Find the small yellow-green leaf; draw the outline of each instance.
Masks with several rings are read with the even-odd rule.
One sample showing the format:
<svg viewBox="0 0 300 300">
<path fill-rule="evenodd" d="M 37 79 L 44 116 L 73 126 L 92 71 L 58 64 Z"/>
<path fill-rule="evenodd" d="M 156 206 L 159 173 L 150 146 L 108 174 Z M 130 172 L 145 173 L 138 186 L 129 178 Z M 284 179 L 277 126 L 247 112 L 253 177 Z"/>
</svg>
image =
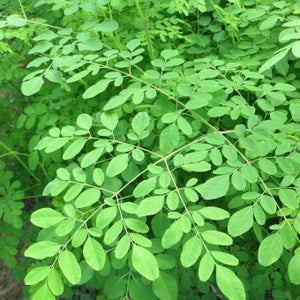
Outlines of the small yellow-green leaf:
<svg viewBox="0 0 300 300">
<path fill-rule="evenodd" d="M 34 77 L 28 80 L 23 82 L 21 88 L 22 93 L 26 96 L 30 96 L 38 92 L 41 88 L 44 82 L 43 81 L 42 77 Z"/>
<path fill-rule="evenodd" d="M 157 213 L 162 209 L 164 202 L 164 196 L 152 196 L 141 201 L 137 209 L 136 214 L 140 217 L 144 216 L 153 215 Z"/>
<path fill-rule="evenodd" d="M 205 253 L 200 262 L 198 270 L 198 276 L 200 280 L 201 281 L 206 282 L 211 276 L 214 270 L 215 264 L 213 258 L 212 258 L 210 253 Z"/>
<path fill-rule="evenodd" d="M 100 189 L 96 188 L 90 188 L 86 190 L 77 197 L 75 201 L 75 206 L 79 208 L 81 208 L 89 206 L 93 204 L 99 200 L 101 193 L 100 194 Z"/>
<path fill-rule="evenodd" d="M 133 191 L 133 195 L 135 198 L 139 198 L 144 196 L 151 192 L 154 188 L 156 184 L 156 179 L 157 178 L 153 177 L 142 181 L 137 185 Z"/>
<path fill-rule="evenodd" d="M 63 293 L 64 289 L 64 286 L 60 273 L 54 268 L 53 267 L 47 279 L 50 290 L 55 296 L 59 296 Z"/>
<path fill-rule="evenodd" d="M 234 274 L 234 272 L 227 268 L 220 265 L 216 265 L 216 279 L 217 285 L 222 293 L 229 299 L 232 300 L 245 300 L 246 298 L 245 290 L 243 285 L 239 278 Z"/>
<path fill-rule="evenodd" d="M 50 241 L 40 241 L 42 242 L 38 242 L 32 245 L 26 250 L 24 254 L 26 257 L 30 257 L 36 259 L 42 259 L 56 255 L 59 251 L 60 247 L 60 245 L 54 242 Z"/>
<path fill-rule="evenodd" d="M 190 238 L 183 246 L 180 258 L 182 265 L 187 268 L 190 267 L 195 264 L 199 257 L 202 251 L 202 244 L 200 240 L 197 236 L 193 236 L 195 237 Z"/>
<path fill-rule="evenodd" d="M 93 269 L 97 271 L 98 271 L 104 268 L 106 258 L 106 254 L 101 244 L 94 239 L 90 237 L 89 237 L 85 243 L 83 250 L 83 255 L 88 265 Z"/>
<path fill-rule="evenodd" d="M 75 285 L 79 283 L 81 279 L 81 269 L 76 258 L 74 254 L 68 250 L 64 250 L 59 256 L 58 260 L 58 264 L 62 272 L 66 278 L 71 284 Z"/>
<path fill-rule="evenodd" d="M 31 269 L 25 277 L 24 281 L 26 285 L 34 285 L 45 279 L 49 274 L 51 272 L 51 268 L 48 266 L 40 266 L 32 269 Z"/>
<path fill-rule="evenodd" d="M 229 175 L 219 175 L 221 176 L 216 176 L 209 179 L 203 184 L 198 187 L 198 190 L 203 198 L 206 200 L 211 200 L 220 198 L 224 196 L 225 196 L 228 191 L 229 187 Z"/>
<path fill-rule="evenodd" d="M 31 223 L 39 227 L 44 228 L 48 228 L 57 224 L 61 222 L 65 217 L 60 213 L 50 208 L 43 208 L 36 210 L 31 216 Z"/>
<path fill-rule="evenodd" d="M 134 269 L 144 277 L 149 280 L 152 281 L 156 280 L 159 276 L 159 269 L 157 261 L 152 253 L 148 250 L 142 247 L 135 245 L 133 245 L 132 254 L 131 258 Z"/>
<path fill-rule="evenodd" d="M 109 163 L 106 171 L 106 175 L 109 177 L 113 177 L 116 176 L 124 171 L 127 167 L 129 162 L 129 158 L 128 154 L 122 154 L 113 158 Z"/>
<path fill-rule="evenodd" d="M 280 235 L 275 233 L 268 236 L 263 240 L 259 247 L 258 252 L 258 259 L 259 263 L 263 266 L 269 266 L 271 265 L 279 259 L 283 251 L 283 247 L 282 242 Z"/>
<path fill-rule="evenodd" d="M 288 274 L 290 279 L 293 284 L 299 285 L 300 283 L 300 253 L 296 253 L 291 259 L 288 265 Z"/>
</svg>

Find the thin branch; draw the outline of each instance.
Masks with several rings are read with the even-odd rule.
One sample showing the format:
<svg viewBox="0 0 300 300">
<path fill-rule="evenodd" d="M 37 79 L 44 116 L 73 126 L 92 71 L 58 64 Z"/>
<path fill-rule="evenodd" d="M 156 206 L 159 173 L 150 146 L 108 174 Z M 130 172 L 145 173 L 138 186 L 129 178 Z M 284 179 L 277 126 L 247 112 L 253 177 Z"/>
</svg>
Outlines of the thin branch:
<svg viewBox="0 0 300 300">
<path fill-rule="evenodd" d="M 21 9 L 24 19 L 27 21 L 27 17 L 23 6 L 21 0 L 18 0 L 19 5 Z"/>
<path fill-rule="evenodd" d="M 19 162 L 30 175 L 31 176 L 39 183 L 40 183 L 40 179 L 32 172 L 31 172 L 27 166 L 20 158 L 16 153 L 15 151 L 14 151 L 4 143 L 5 142 L 0 141 L 0 146 L 1 146 L 9 152 L 10 152 L 13 157 Z"/>
</svg>

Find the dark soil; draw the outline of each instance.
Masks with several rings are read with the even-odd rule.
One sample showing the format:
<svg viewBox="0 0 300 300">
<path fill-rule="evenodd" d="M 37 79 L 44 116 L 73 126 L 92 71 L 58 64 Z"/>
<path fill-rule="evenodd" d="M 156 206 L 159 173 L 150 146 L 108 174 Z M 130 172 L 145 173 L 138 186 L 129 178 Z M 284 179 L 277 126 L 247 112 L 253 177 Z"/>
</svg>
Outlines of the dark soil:
<svg viewBox="0 0 300 300">
<path fill-rule="evenodd" d="M 13 280 L 13 270 L 6 267 L 3 264 L 0 259 L 0 300 L 20 300 L 24 299 L 22 295 L 22 286 L 23 286 L 22 282 L 17 282 Z"/>
</svg>

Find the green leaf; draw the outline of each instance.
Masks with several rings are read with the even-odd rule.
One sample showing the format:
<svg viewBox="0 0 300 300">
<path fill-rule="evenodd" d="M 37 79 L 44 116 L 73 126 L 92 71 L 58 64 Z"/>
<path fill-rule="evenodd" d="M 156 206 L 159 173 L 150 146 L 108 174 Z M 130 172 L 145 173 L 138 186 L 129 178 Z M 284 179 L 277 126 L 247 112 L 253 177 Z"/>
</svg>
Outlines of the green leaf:
<svg viewBox="0 0 300 300">
<path fill-rule="evenodd" d="M 229 265 L 234 266 L 238 265 L 239 261 L 238 260 L 234 255 L 227 253 L 219 251 L 211 251 L 212 256 L 217 260 L 222 263 L 225 264 Z"/>
<path fill-rule="evenodd" d="M 122 94 L 115 96 L 110 99 L 104 107 L 103 110 L 106 111 L 111 110 L 118 107 L 122 105 L 129 99 L 129 95 L 125 94 Z"/>
<path fill-rule="evenodd" d="M 50 241 L 40 241 L 42 242 L 38 242 L 32 245 L 26 250 L 24 254 L 26 257 L 30 257 L 36 259 L 42 259 L 56 255 L 59 251 L 61 246 L 58 244 L 54 242 Z"/>
<path fill-rule="evenodd" d="M 229 175 L 223 175 L 219 176 L 213 177 L 209 179 L 203 184 L 199 186 L 197 190 L 205 200 L 211 200 L 220 198 L 226 195 L 228 191 L 229 187 Z"/>
<path fill-rule="evenodd" d="M 166 49 L 161 52 L 161 56 L 166 60 L 170 59 L 174 57 L 178 56 L 179 52 L 176 50 L 170 49 Z"/>
<path fill-rule="evenodd" d="M 267 213 L 271 214 L 275 214 L 276 212 L 276 203 L 274 199 L 268 195 L 261 195 L 260 198 L 260 203 L 262 207 Z"/>
<path fill-rule="evenodd" d="M 85 40 L 77 45 L 80 51 L 100 51 L 98 50 L 102 49 L 103 45 L 101 41 L 97 39 L 93 38 L 87 40 Z"/>
<path fill-rule="evenodd" d="M 273 27 L 277 22 L 279 18 L 280 17 L 273 15 L 271 15 L 265 19 L 260 25 L 259 28 L 261 31 L 269 29 Z"/>
<path fill-rule="evenodd" d="M 104 268 L 106 258 L 106 254 L 101 244 L 99 243 L 94 239 L 90 237 L 86 240 L 86 241 L 83 248 L 83 255 L 85 259 L 85 260 L 90 267 L 95 270 L 98 271 Z"/>
<path fill-rule="evenodd" d="M 179 128 L 184 134 L 188 136 L 192 134 L 193 130 L 191 125 L 190 124 L 186 119 L 181 116 L 179 116 L 177 120 L 177 124 Z"/>
<path fill-rule="evenodd" d="M 106 170 L 106 175 L 109 177 L 115 177 L 115 176 L 124 172 L 127 167 L 129 162 L 129 158 L 128 154 L 122 154 L 115 157 L 110 161 Z"/>
<path fill-rule="evenodd" d="M 97 148 L 93 150 L 85 155 L 82 160 L 80 166 L 82 167 L 80 168 L 85 168 L 93 164 L 95 164 L 103 153 L 103 148 Z"/>
<path fill-rule="evenodd" d="M 172 67 L 177 66 L 184 63 L 184 59 L 180 58 L 176 58 L 172 59 L 166 62 L 165 65 L 167 67 Z"/>
<path fill-rule="evenodd" d="M 244 287 L 242 283 L 238 277 L 229 269 L 220 265 L 216 265 L 216 279 L 217 285 L 222 293 L 229 299 L 232 300 L 245 300 L 246 298 Z"/>
<path fill-rule="evenodd" d="M 231 182 L 233 186 L 234 186 L 236 190 L 241 191 L 245 190 L 246 186 L 246 182 L 245 180 L 239 171 L 234 171 L 231 177 Z"/>
<path fill-rule="evenodd" d="M 84 70 L 80 72 L 75 74 L 76 75 L 71 76 L 67 81 L 67 83 L 72 83 L 78 81 L 86 76 L 90 73 L 90 70 Z"/>
<path fill-rule="evenodd" d="M 173 125 L 170 125 L 164 129 L 162 131 L 160 135 L 159 144 L 160 150 L 161 150 L 163 154 L 170 153 L 178 146 L 180 140 L 179 133 L 178 129 L 176 125 L 172 124 Z"/>
<path fill-rule="evenodd" d="M 74 229 L 75 225 L 75 220 L 70 218 L 71 219 L 66 219 L 59 224 L 56 228 L 55 230 L 55 234 L 59 237 L 60 237 L 64 236 L 68 234 Z"/>
<path fill-rule="evenodd" d="M 297 192 L 289 189 L 280 189 L 279 192 L 279 198 L 282 203 L 288 207 L 292 209 L 297 209 L 299 205 L 299 197 L 297 196 Z"/>
<path fill-rule="evenodd" d="M 42 228 L 48 228 L 57 224 L 61 222 L 65 217 L 60 213 L 50 208 L 41 208 L 32 213 L 30 220 L 32 224 Z"/>
<path fill-rule="evenodd" d="M 99 31 L 108 32 L 112 32 L 117 30 L 119 26 L 117 21 L 116 21 L 112 19 L 106 19 L 101 23 L 99 24 L 97 28 Z"/>
<path fill-rule="evenodd" d="M 85 99 L 92 98 L 105 91 L 107 88 L 111 80 L 109 79 L 101 79 L 95 84 L 91 86 L 84 92 L 82 96 L 84 100 Z"/>
<path fill-rule="evenodd" d="M 192 217 L 195 222 L 198 226 L 203 226 L 205 224 L 204 219 L 202 216 L 199 212 L 193 212 L 192 215 Z"/>
<path fill-rule="evenodd" d="M 53 185 L 50 192 L 51 196 L 58 196 L 60 194 L 68 187 L 69 183 L 68 181 L 63 181 L 57 180 Z"/>
<path fill-rule="evenodd" d="M 124 220 L 127 227 L 132 230 L 136 232 L 143 233 L 147 233 L 149 231 L 149 227 L 142 221 L 138 219 L 131 218 L 127 218 Z"/>
<path fill-rule="evenodd" d="M 182 169 L 188 172 L 205 172 L 211 170 L 211 166 L 208 162 L 202 161 L 201 162 L 191 163 L 182 165 Z"/>
<path fill-rule="evenodd" d="M 230 109 L 230 107 L 216 106 L 208 110 L 208 116 L 212 117 L 213 118 L 220 117 L 225 115 L 229 113 Z"/>
<path fill-rule="evenodd" d="M 278 261 L 283 251 L 283 247 L 282 242 L 280 235 L 276 234 L 271 234 L 264 239 L 260 245 L 258 251 L 258 259 L 259 263 L 263 266 L 269 266 L 273 264 L 274 262 Z"/>
<path fill-rule="evenodd" d="M 44 82 L 42 78 L 43 77 L 34 77 L 26 81 L 23 81 L 21 88 L 22 93 L 26 96 L 30 96 L 38 92 L 41 88 Z"/>
<path fill-rule="evenodd" d="M 222 220 L 230 217 L 230 214 L 225 210 L 217 207 L 211 206 L 207 206 L 209 207 L 205 207 L 199 210 L 200 214 L 204 216 L 206 218 L 213 220 Z"/>
<path fill-rule="evenodd" d="M 135 188 L 133 191 L 133 195 L 135 198 L 139 198 L 144 196 L 150 193 L 155 187 L 156 183 L 156 179 L 157 178 L 153 177 L 146 180 L 141 181 Z"/>
<path fill-rule="evenodd" d="M 179 201 L 179 197 L 176 191 L 173 191 L 169 193 L 166 199 L 166 201 L 167 205 L 170 210 L 174 210 L 178 208 Z"/>
<path fill-rule="evenodd" d="M 210 151 L 210 155 L 211 161 L 212 161 L 214 165 L 219 166 L 222 164 L 222 156 L 221 152 L 218 148 L 214 148 Z"/>
<path fill-rule="evenodd" d="M 46 29 L 46 30 L 34 37 L 33 40 L 36 41 L 46 40 L 48 41 L 52 40 L 58 36 L 57 34 L 50 30 Z"/>
<path fill-rule="evenodd" d="M 264 158 L 263 158 L 259 160 L 258 164 L 261 170 L 270 175 L 275 175 L 277 173 L 277 169 L 275 165 L 271 160 Z"/>
<path fill-rule="evenodd" d="M 45 149 L 45 153 L 51 153 L 56 151 L 64 146 L 69 140 L 69 138 L 55 138 L 49 143 Z"/>
<path fill-rule="evenodd" d="M 243 165 L 240 170 L 241 173 L 244 179 L 248 181 L 250 183 L 256 183 L 258 178 L 258 173 L 256 168 L 251 165 Z"/>
<path fill-rule="evenodd" d="M 159 269 L 158 264 L 153 254 L 148 250 L 142 247 L 135 245 L 133 245 L 131 260 L 132 260 L 132 264 L 135 270 L 148 280 L 153 281 L 159 278 Z"/>
<path fill-rule="evenodd" d="M 188 268 L 195 264 L 199 257 L 200 257 L 202 250 L 202 244 L 200 240 L 197 236 L 193 236 L 195 237 L 190 238 L 183 246 L 180 258 L 182 265 L 186 268 Z"/>
<path fill-rule="evenodd" d="M 288 223 L 286 221 L 283 226 L 282 225 L 279 232 L 282 242 L 284 248 L 289 249 L 293 248 L 296 244 L 296 232 L 292 229 L 294 228 L 290 227 Z M 295 223 L 298 221 L 295 221 L 294 225 L 295 227 Z"/>
<path fill-rule="evenodd" d="M 201 233 L 202 238 L 207 242 L 207 243 L 215 245 L 231 245 L 233 242 L 232 238 L 228 235 L 225 233 L 214 230 L 207 230 Z"/>
<path fill-rule="evenodd" d="M 92 117 L 87 114 L 80 114 L 77 118 L 76 122 L 79 127 L 83 129 L 89 130 L 91 128 L 92 124 Z"/>
<path fill-rule="evenodd" d="M 134 40 L 130 40 L 126 45 L 126 48 L 130 50 L 130 51 L 134 51 L 139 45 L 140 47 L 141 41 L 138 39 L 132 39 Z"/>
<path fill-rule="evenodd" d="M 45 74 L 44 74 L 47 79 L 52 82 L 59 83 L 62 81 L 63 76 L 61 72 L 56 70 L 49 70 L 45 71 Z"/>
<path fill-rule="evenodd" d="M 102 209 L 98 215 L 97 214 L 96 222 L 96 226 L 101 229 L 103 229 L 106 227 L 113 221 L 117 214 L 117 208 L 115 207 L 110 207 L 108 208 Z"/>
<path fill-rule="evenodd" d="M 157 214 L 162 208 L 164 204 L 164 196 L 152 196 L 141 201 L 138 207 L 136 212 L 137 216 L 141 217 L 151 215 Z"/>
<path fill-rule="evenodd" d="M 208 253 L 205 253 L 200 262 L 198 270 L 198 274 L 199 280 L 204 282 L 208 281 L 212 274 L 214 270 L 215 264 L 213 259 L 210 253 L 206 252 Z"/>
<path fill-rule="evenodd" d="M 127 290 L 127 284 L 126 286 L 127 281 L 125 280 L 126 279 L 121 277 L 112 275 L 113 276 L 108 276 L 104 281 L 104 293 L 108 299 L 121 299 Z"/>
<path fill-rule="evenodd" d="M 49 274 L 51 272 L 51 268 L 48 266 L 39 266 L 41 267 L 36 267 L 30 270 L 26 276 L 25 277 L 24 281 L 26 285 L 34 285 L 45 279 Z"/>
<path fill-rule="evenodd" d="M 82 184 L 75 184 L 65 193 L 64 197 L 64 201 L 67 202 L 72 200 L 76 198 L 81 192 L 84 187 L 84 185 Z"/>
<path fill-rule="evenodd" d="M 116 240 L 123 230 L 123 226 L 121 220 L 117 220 L 106 232 L 104 238 L 104 243 L 108 245 L 110 245 L 116 241 Z"/>
<path fill-rule="evenodd" d="M 72 246 L 75 248 L 77 248 L 81 246 L 85 241 L 87 237 L 87 230 L 84 228 L 82 228 L 80 229 L 74 233 L 72 240 Z"/>
<path fill-rule="evenodd" d="M 190 110 L 194 110 L 207 106 L 209 102 L 212 98 L 212 96 L 210 94 L 206 93 L 201 93 L 197 98 L 189 100 L 186 104 L 186 108 Z"/>
<path fill-rule="evenodd" d="M 259 73 L 263 73 L 265 71 L 270 68 L 284 58 L 287 54 L 289 50 L 290 49 L 286 49 L 281 51 L 280 52 L 273 56 L 262 65 L 259 70 Z"/>
<path fill-rule="evenodd" d="M 300 41 L 296 41 L 293 45 L 292 48 L 292 52 L 295 57 L 299 58 L 300 56 Z"/>
<path fill-rule="evenodd" d="M 79 6 L 77 5 L 71 5 L 73 6 L 69 6 L 64 9 L 64 15 L 69 16 L 74 14 L 79 10 Z"/>
<path fill-rule="evenodd" d="M 51 300 L 55 300 L 55 298 L 49 289 L 47 283 L 45 283 L 37 290 L 35 292 L 32 297 L 32 300 L 39 300 L 44 299 Z"/>
<path fill-rule="evenodd" d="M 143 112 L 139 112 L 139 113 L 135 115 L 133 119 L 131 124 L 133 129 L 137 134 L 140 137 L 142 137 L 144 133 L 146 128 L 148 127 L 149 123 L 149 117 L 147 113 Z"/>
<path fill-rule="evenodd" d="M 86 190 L 77 197 L 75 201 L 75 206 L 79 208 L 81 208 L 89 206 L 93 204 L 99 200 L 101 194 L 99 188 L 90 188 Z"/>
<path fill-rule="evenodd" d="M 74 179 L 79 182 L 85 183 L 86 179 L 86 172 L 82 169 L 79 167 L 77 167 L 73 169 L 72 172 Z"/>
<path fill-rule="evenodd" d="M 115 129 L 118 123 L 118 115 L 116 113 L 110 112 L 103 112 L 101 115 L 101 123 L 107 128 L 112 131 Z"/>
<path fill-rule="evenodd" d="M 300 253 L 296 253 L 291 259 L 289 262 L 288 267 L 288 273 L 290 280 L 293 284 L 299 285 L 300 283 L 300 275 L 299 277 L 300 271 Z"/>
<path fill-rule="evenodd" d="M 131 279 L 129 286 L 129 293 L 132 299 L 138 299 L 153 300 L 157 300 L 157 298 L 153 293 L 151 285 L 148 284 L 144 282 L 145 281 L 141 278 L 136 278 L 132 280 Z"/>
<path fill-rule="evenodd" d="M 47 41 L 41 41 L 39 42 L 32 48 L 28 51 L 28 54 L 31 54 L 44 53 L 53 47 L 53 44 L 51 42 Z"/>
<path fill-rule="evenodd" d="M 93 180 L 96 185 L 101 186 L 102 186 L 102 185 L 104 181 L 104 174 L 102 170 L 103 169 L 97 168 L 95 168 L 93 172 Z"/>
<path fill-rule="evenodd" d="M 152 244 L 151 240 L 140 234 L 136 233 L 130 233 L 130 237 L 134 243 L 146 248 L 148 248 L 152 247 Z"/>
<path fill-rule="evenodd" d="M 115 257 L 118 259 L 122 259 L 128 252 L 130 248 L 130 239 L 128 235 L 124 235 L 118 242 L 116 247 L 115 250 Z"/>
<path fill-rule="evenodd" d="M 138 149 L 134 149 L 132 152 L 132 156 L 134 160 L 140 162 L 144 160 L 145 156 L 144 152 L 142 150 Z"/>
<path fill-rule="evenodd" d="M 70 179 L 70 175 L 67 169 L 63 168 L 60 168 L 56 170 L 57 177 L 62 180 L 67 181 L 71 180 Z"/>
<path fill-rule="evenodd" d="M 12 26 L 21 27 L 27 24 L 26 19 L 22 18 L 20 15 L 14 14 L 13 15 L 9 15 L 6 20 L 8 25 Z"/>
<path fill-rule="evenodd" d="M 160 272 L 159 278 L 155 280 L 152 284 L 152 288 L 154 293 L 159 299 L 168 300 L 172 300 L 177 299 L 178 292 L 178 288 L 176 279 L 168 274 L 164 272 Z"/>
<path fill-rule="evenodd" d="M 239 236 L 243 234 L 252 228 L 253 224 L 253 208 L 252 206 L 248 206 L 234 213 L 230 218 L 228 224 L 228 232 L 231 236 L 235 237 Z"/>
<path fill-rule="evenodd" d="M 64 287 L 64 286 L 60 273 L 54 268 L 53 267 L 47 279 L 49 288 L 51 291 L 55 296 L 60 296 L 62 293 L 63 295 Z"/>
<path fill-rule="evenodd" d="M 174 245 L 178 243 L 181 239 L 183 235 L 183 231 L 181 226 L 179 222 L 174 222 L 165 232 L 162 238 L 161 244 L 162 242 L 162 247 L 166 249 L 170 248 Z"/>
<path fill-rule="evenodd" d="M 75 285 L 79 283 L 81 279 L 81 269 L 74 254 L 68 250 L 64 250 L 59 256 L 58 260 L 58 264 L 62 272 L 66 278 L 71 284 Z"/>
</svg>

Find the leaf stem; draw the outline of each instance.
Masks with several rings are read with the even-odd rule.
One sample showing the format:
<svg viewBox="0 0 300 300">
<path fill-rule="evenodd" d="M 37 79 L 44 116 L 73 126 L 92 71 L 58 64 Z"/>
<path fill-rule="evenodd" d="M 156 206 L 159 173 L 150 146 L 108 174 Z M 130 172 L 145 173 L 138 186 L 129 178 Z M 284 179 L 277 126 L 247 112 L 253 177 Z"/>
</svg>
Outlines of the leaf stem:
<svg viewBox="0 0 300 300">
<path fill-rule="evenodd" d="M 5 142 L 0 141 L 0 146 L 1 146 L 9 152 L 10 152 L 13 157 L 21 164 L 30 175 L 31 176 L 39 183 L 40 183 L 40 179 L 32 172 L 29 169 L 26 165 L 20 158 L 16 153 L 15 151 L 14 151 L 4 143 Z"/>
<path fill-rule="evenodd" d="M 153 50 L 151 42 L 150 34 L 149 29 L 149 14 L 150 2 L 151 1 L 147 0 L 147 6 L 146 17 L 144 14 L 142 10 L 140 5 L 139 0 L 134 0 L 137 10 L 138 14 L 143 21 L 145 29 L 145 36 L 148 50 L 151 61 L 152 60 L 154 59 Z"/>
</svg>

